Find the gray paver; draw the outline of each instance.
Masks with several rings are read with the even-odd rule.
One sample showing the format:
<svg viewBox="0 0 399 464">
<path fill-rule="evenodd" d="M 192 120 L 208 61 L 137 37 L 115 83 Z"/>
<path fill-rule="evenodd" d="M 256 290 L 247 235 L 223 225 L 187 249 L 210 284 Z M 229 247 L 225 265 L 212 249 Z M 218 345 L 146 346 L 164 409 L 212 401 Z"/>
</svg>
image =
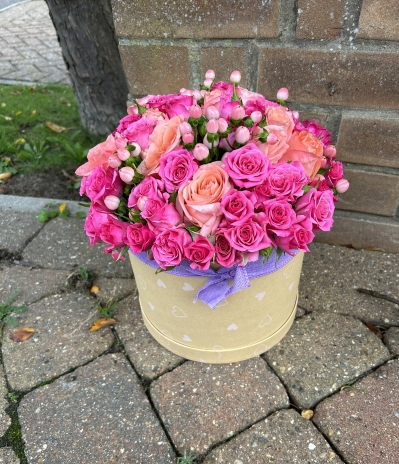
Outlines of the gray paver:
<svg viewBox="0 0 399 464">
<path fill-rule="evenodd" d="M 316 312 L 296 320 L 284 340 L 263 355 L 280 378 L 299 407 L 306 409 L 311 408 L 321 400 L 360 375 L 388 360 L 390 356 L 388 351 L 379 338 L 355 318 L 326 312 Z"/>
<path fill-rule="evenodd" d="M 399 355 L 399 327 L 391 327 L 384 335 L 384 339 L 383 337 L 384 342 L 387 346 L 392 354 L 392 355 L 397 356 Z"/>
<path fill-rule="evenodd" d="M 14 452 L 11 448 L 1 448 L 0 451 L 0 464 L 20 464 L 20 461 L 16 456 Z"/>
<path fill-rule="evenodd" d="M 97 275 L 101 275 L 109 277 L 131 277 L 133 274 L 129 259 L 122 261 L 116 261 L 109 255 L 105 254 L 103 244 L 97 244 L 91 248 L 89 240 L 84 231 L 84 219 L 78 219 L 70 218 L 66 219 L 56 218 L 47 223 L 39 235 L 33 239 L 25 249 L 23 253 L 23 259 L 45 268 L 56 269 L 72 269 L 82 265 Z"/>
<path fill-rule="evenodd" d="M 6 250 L 10 253 L 17 254 L 23 250 L 28 240 L 35 236 L 43 227 L 42 223 L 38 222 L 36 214 L 10 211 L 5 211 L 0 208 L 0 228 L 1 232 L 0 237 L 0 250 Z M 1 195 L 0 196 L 0 202 L 1 200 Z"/>
<path fill-rule="evenodd" d="M 289 403 L 287 395 L 282 385 L 261 358 L 254 358 L 240 363 L 220 365 L 207 365 L 199 363 L 187 362 L 170 373 L 165 374 L 151 385 L 151 397 L 170 436 L 178 450 L 182 452 L 186 449 L 194 449 L 196 453 L 203 454 L 211 447 L 258 421 L 278 409 L 288 407 Z"/>
<path fill-rule="evenodd" d="M 124 298 L 135 291 L 136 286 L 135 282 L 133 278 L 127 279 L 107 278 L 99 277 L 94 279 L 93 285 L 97 286 L 100 289 L 96 295 L 102 302 L 106 302 L 111 299 L 115 300 L 116 299 L 120 300 Z"/>
<path fill-rule="evenodd" d="M 279 411 L 236 437 L 229 442 L 213 450 L 205 460 L 203 464 L 240 464 L 267 464 L 275 462 L 282 464 L 296 464 L 313 463 L 320 464 L 324 463 L 337 464 L 342 462 L 311 422 L 302 418 L 294 409 Z"/>
<path fill-rule="evenodd" d="M 6 398 L 8 393 L 8 392 L 4 375 L 3 367 L 0 364 L 0 437 L 3 436 L 6 431 L 10 425 L 11 421 L 10 417 L 6 414 L 5 410 L 9 404 Z"/>
<path fill-rule="evenodd" d="M 159 423 L 156 418 L 135 374 L 122 354 L 113 354 L 104 356 L 48 385 L 35 390 L 24 397 L 18 409 L 22 432 L 26 445 L 25 452 L 29 463 L 58 464 L 116 463 L 125 464 L 129 463 L 168 464 L 175 463 L 175 456 Z"/>
<path fill-rule="evenodd" d="M 349 314 L 376 325 L 399 325 L 399 312 L 396 305 L 385 300 L 357 292 L 355 288 L 364 288 L 386 294 L 399 300 L 399 255 L 365 250 L 356 250 L 348 248 L 317 243 L 313 243 L 310 248 L 311 252 L 305 254 L 303 267 L 299 290 L 299 305 L 308 311 L 323 310 L 344 314 Z"/>
<path fill-rule="evenodd" d="M 142 318 L 137 295 L 132 295 L 119 303 L 115 315 L 119 322 L 115 325 L 115 329 L 123 344 L 126 352 L 139 375 L 144 377 L 148 380 L 153 379 L 177 366 L 182 363 L 184 359 L 172 353 L 160 345 L 151 335 L 146 328 Z"/>
<path fill-rule="evenodd" d="M 4 330 L 2 347 L 4 364 L 10 386 L 16 390 L 27 390 L 43 382 L 47 381 L 89 361 L 109 349 L 114 341 L 113 333 L 108 327 L 95 332 L 87 331 L 98 316 L 98 312 L 94 309 L 95 299 L 79 294 L 68 294 L 51 296 L 29 306 L 27 311 L 18 316 L 19 323 L 17 327 L 31 327 L 36 331 L 32 337 L 21 343 L 14 342 L 9 338 L 16 327 L 6 326 Z"/>
<path fill-rule="evenodd" d="M 399 359 L 388 363 L 355 384 L 353 389 L 343 391 L 325 400 L 317 407 L 314 420 L 322 432 L 326 434 L 348 463 L 375 464 L 395 464 L 399 462 L 399 397 L 398 393 L 399 377 Z"/>
<path fill-rule="evenodd" d="M 14 291 L 19 291 L 12 304 L 28 304 L 36 301 L 48 295 L 52 294 L 59 293 L 61 289 L 65 290 L 67 277 L 70 273 L 67 271 L 59 271 L 39 269 L 31 269 L 25 266 L 13 265 L 3 267 L 0 271 L 0 302 L 3 302 L 13 295 Z"/>
</svg>

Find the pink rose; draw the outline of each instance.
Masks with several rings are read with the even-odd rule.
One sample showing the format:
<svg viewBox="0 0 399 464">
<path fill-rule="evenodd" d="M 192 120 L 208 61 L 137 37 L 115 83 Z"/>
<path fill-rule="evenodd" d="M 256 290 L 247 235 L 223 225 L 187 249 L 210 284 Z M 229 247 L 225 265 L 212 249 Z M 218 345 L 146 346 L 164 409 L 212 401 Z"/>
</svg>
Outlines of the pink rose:
<svg viewBox="0 0 399 464">
<path fill-rule="evenodd" d="M 293 161 L 292 163 L 280 163 L 272 166 L 271 168 L 266 182 L 269 186 L 269 194 L 278 198 L 284 197 L 287 201 L 295 201 L 296 198 L 301 196 L 305 193 L 302 188 L 309 183 L 309 179 L 306 175 L 302 164 L 297 161 Z"/>
<path fill-rule="evenodd" d="M 254 203 L 256 200 L 256 195 L 249 192 L 238 191 L 233 189 L 226 193 L 221 203 L 221 209 L 224 214 L 226 219 L 233 225 L 241 224 L 251 217 L 254 213 Z"/>
<path fill-rule="evenodd" d="M 288 235 L 287 231 L 296 221 L 296 215 L 291 204 L 287 201 L 283 199 L 273 199 L 263 202 L 264 208 L 264 213 L 262 213 L 258 216 L 262 223 L 266 225 L 266 230 L 270 233 L 274 233 L 280 236 Z"/>
<path fill-rule="evenodd" d="M 215 253 L 215 247 L 210 243 L 208 239 L 200 235 L 197 235 L 196 239 L 188 245 L 185 251 L 185 255 L 187 260 L 191 261 L 190 267 L 193 269 L 206 270 L 209 268 L 212 259 Z"/>
<path fill-rule="evenodd" d="M 182 220 L 181 215 L 177 212 L 173 203 L 168 203 L 160 199 L 148 199 L 145 204 L 145 207 L 141 213 L 141 217 L 146 220 L 147 220 L 149 228 L 155 233 L 158 233 L 159 231 L 173 227 L 179 224 Z"/>
<path fill-rule="evenodd" d="M 335 207 L 334 208 L 333 194 L 331 190 L 319 191 L 313 188 L 299 199 L 296 204 L 296 211 L 297 215 L 302 215 L 310 218 L 313 224 L 313 230 L 316 231 L 322 230 L 323 231 L 329 231 L 331 228 L 334 222 L 332 218 Z"/>
<path fill-rule="evenodd" d="M 203 108 L 203 113 L 205 113 L 206 109 L 211 106 L 213 106 L 217 108 L 218 109 L 219 108 L 220 98 L 222 94 L 222 91 L 218 89 L 215 89 L 210 92 L 206 92 L 203 97 L 204 101 Z"/>
<path fill-rule="evenodd" d="M 343 178 L 344 174 L 343 170 L 343 166 L 341 162 L 336 161 L 332 161 L 331 164 L 331 168 L 324 174 L 326 182 L 326 184 L 330 187 L 334 187 L 336 186 L 338 181 Z"/>
<path fill-rule="evenodd" d="M 331 133 L 326 129 L 318 124 L 317 121 L 312 121 L 306 120 L 300 125 L 299 119 L 295 126 L 295 130 L 299 132 L 305 130 L 313 135 L 318 139 L 319 139 L 323 146 L 327 146 L 332 143 L 331 137 Z"/>
<path fill-rule="evenodd" d="M 219 229 L 216 235 L 215 246 L 216 262 L 222 266 L 228 268 L 233 266 L 233 265 L 242 261 L 242 253 L 232 247 L 229 240 L 226 237 L 226 233 L 228 229 Z"/>
<path fill-rule="evenodd" d="M 121 248 L 125 246 L 126 242 L 126 233 L 127 223 L 123 222 L 119 220 L 114 216 L 108 215 L 107 222 L 100 225 L 99 233 L 101 240 L 111 246 L 106 248 L 106 252 L 110 253 L 109 252 L 116 248 Z"/>
<path fill-rule="evenodd" d="M 160 169 L 159 173 L 164 182 L 166 190 L 169 192 L 173 192 L 186 182 L 192 179 L 193 175 L 198 169 L 198 164 L 192 154 L 183 148 L 179 148 L 166 154 L 160 158 Z"/>
<path fill-rule="evenodd" d="M 118 171 L 110 167 L 105 170 L 102 166 L 97 166 L 88 177 L 84 177 L 81 184 L 80 193 L 81 195 L 85 194 L 95 204 L 101 205 L 103 208 L 107 209 L 104 204 L 104 198 L 109 195 L 119 196 L 122 194 L 124 185 L 118 174 Z"/>
<path fill-rule="evenodd" d="M 116 156 L 117 148 L 115 144 L 115 137 L 111 134 L 107 137 L 106 141 L 101 143 L 90 149 L 87 156 L 88 162 L 79 167 L 75 172 L 79 176 L 87 176 L 98 166 L 102 166 L 105 170 L 109 165 L 109 159 Z"/>
<path fill-rule="evenodd" d="M 152 176 L 148 176 L 132 189 L 128 199 L 128 207 L 136 210 L 138 209 L 142 210 L 146 201 L 150 198 L 153 199 L 163 199 L 164 183 L 160 180 L 156 179 Z"/>
<path fill-rule="evenodd" d="M 265 98 L 261 94 L 254 92 L 248 90 L 239 86 L 238 85 L 236 90 L 237 94 L 241 99 L 242 100 L 242 104 L 245 106 L 249 100 L 255 100 L 259 98 Z"/>
<path fill-rule="evenodd" d="M 130 125 L 137 121 L 141 119 L 140 115 L 136 114 L 131 114 L 133 115 L 128 115 L 121 119 L 117 128 L 116 129 L 113 133 L 113 136 L 116 132 L 120 133 L 123 133 Z"/>
<path fill-rule="evenodd" d="M 264 155 L 252 142 L 246 145 L 225 155 L 223 159 L 225 169 L 236 185 L 243 188 L 249 188 L 261 184 L 266 178 L 268 174 L 270 164 L 268 160 Z"/>
<path fill-rule="evenodd" d="M 298 250 L 306 252 L 310 251 L 307 245 L 313 241 L 314 237 L 312 230 L 312 224 L 311 219 L 307 218 L 302 221 L 298 223 L 294 223 L 289 230 L 289 235 L 284 237 L 276 236 L 275 239 L 277 246 L 287 253 L 292 254 L 290 250 Z"/>
<path fill-rule="evenodd" d="M 165 270 L 170 266 L 178 266 L 184 258 L 185 254 L 185 250 L 192 241 L 189 233 L 185 229 L 177 227 L 179 228 L 166 229 L 161 232 L 156 238 L 152 248 L 153 256 L 159 267 Z"/>
<path fill-rule="evenodd" d="M 155 240 L 155 236 L 153 232 L 149 228 L 149 227 L 140 223 L 133 224 L 127 224 L 126 235 L 126 244 L 129 246 L 133 253 L 138 253 L 144 251 L 146 251 L 150 249 Z"/>
<path fill-rule="evenodd" d="M 84 229 L 86 233 L 90 240 L 90 245 L 93 246 L 96 242 L 102 241 L 99 234 L 100 226 L 108 221 L 108 213 L 104 213 L 96 210 L 93 206 L 91 206 L 85 221 Z"/>
<path fill-rule="evenodd" d="M 140 146 L 143 150 L 148 148 L 149 144 L 149 137 L 152 132 L 157 121 L 153 119 L 143 118 L 129 125 L 126 129 L 122 134 L 127 140 L 131 144 L 135 142 Z"/>
<path fill-rule="evenodd" d="M 171 94 L 167 95 L 158 95 L 151 98 L 146 102 L 146 107 L 152 109 L 154 108 L 158 109 L 162 112 L 167 114 L 169 118 L 173 118 L 174 116 L 181 115 L 185 117 L 183 118 L 188 118 L 188 109 L 193 103 L 193 97 L 185 95 L 177 94 Z"/>
<path fill-rule="evenodd" d="M 271 245 L 271 240 L 259 224 L 250 219 L 243 223 L 226 229 L 225 235 L 232 247 L 237 250 L 250 253 L 259 251 Z"/>
</svg>

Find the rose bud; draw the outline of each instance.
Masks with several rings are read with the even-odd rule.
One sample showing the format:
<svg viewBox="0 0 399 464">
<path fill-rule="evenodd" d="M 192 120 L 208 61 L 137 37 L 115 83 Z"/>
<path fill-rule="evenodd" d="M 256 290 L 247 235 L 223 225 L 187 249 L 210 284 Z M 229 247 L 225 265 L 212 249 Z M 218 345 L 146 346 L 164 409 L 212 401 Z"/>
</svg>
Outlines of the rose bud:
<svg viewBox="0 0 399 464">
<path fill-rule="evenodd" d="M 236 84 L 238 84 L 241 80 L 241 73 L 237 70 L 236 70 L 232 72 L 230 76 L 230 81 Z"/>
<path fill-rule="evenodd" d="M 209 154 L 209 149 L 203 144 L 199 143 L 195 145 L 195 146 L 192 153 L 195 158 L 199 161 L 201 161 L 206 158 Z"/>
<path fill-rule="evenodd" d="M 141 147 L 137 144 L 139 143 L 133 142 L 131 145 L 135 147 L 135 149 L 131 151 L 131 155 L 137 157 L 135 156 L 139 156 L 141 152 Z"/>
<path fill-rule="evenodd" d="M 350 185 L 348 180 L 344 179 L 339 179 L 335 187 L 338 193 L 343 193 L 347 191 Z"/>
<path fill-rule="evenodd" d="M 217 121 L 218 125 L 218 131 L 219 133 L 223 133 L 227 130 L 228 126 L 228 122 L 223 118 L 219 118 Z"/>
<path fill-rule="evenodd" d="M 204 84 L 205 87 L 210 88 L 213 82 L 213 80 L 211 79 L 205 79 L 203 84 Z"/>
<path fill-rule="evenodd" d="M 207 107 L 205 111 L 205 117 L 209 120 L 214 119 L 218 119 L 220 115 L 218 109 L 214 106 L 210 105 L 212 106 Z"/>
<path fill-rule="evenodd" d="M 245 116 L 245 111 L 243 107 L 241 106 L 235 106 L 232 110 L 230 117 L 235 120 L 242 120 Z"/>
<path fill-rule="evenodd" d="M 127 143 L 127 141 L 117 133 L 116 135 L 115 133 L 115 145 L 117 149 L 124 148 L 126 147 Z"/>
<path fill-rule="evenodd" d="M 316 186 L 317 184 L 323 180 L 325 180 L 325 177 L 324 176 L 320 174 L 316 174 L 316 175 L 312 181 L 310 185 L 312 186 Z"/>
<path fill-rule="evenodd" d="M 243 126 L 239 126 L 235 133 L 235 139 L 237 143 L 241 144 L 245 144 L 250 138 L 250 134 L 249 129 Z"/>
<path fill-rule="evenodd" d="M 331 145 L 327 145 L 329 146 L 324 147 L 323 152 L 324 156 L 325 156 L 329 158 L 334 158 L 336 154 L 336 150 L 335 146 Z"/>
<path fill-rule="evenodd" d="M 215 73 L 214 70 L 208 70 L 205 74 L 205 78 L 208 79 L 212 79 L 212 81 L 215 77 Z"/>
<path fill-rule="evenodd" d="M 193 118 L 194 119 L 199 119 L 202 115 L 202 111 L 200 106 L 196 105 L 192 105 L 189 109 L 189 117 Z M 200 97 L 201 98 L 202 98 L 201 94 Z"/>
<path fill-rule="evenodd" d="M 192 128 L 190 124 L 187 122 L 181 122 L 179 125 L 179 130 L 181 135 L 183 135 L 188 132 L 192 132 Z"/>
<path fill-rule="evenodd" d="M 121 168 L 119 171 L 119 175 L 122 181 L 126 183 L 127 184 L 131 183 L 135 174 L 134 169 L 126 166 L 126 167 Z"/>
<path fill-rule="evenodd" d="M 259 111 L 255 111 L 251 113 L 250 117 L 251 119 L 255 124 L 260 122 L 261 121 L 263 116 L 261 112 Z"/>
<path fill-rule="evenodd" d="M 113 168 L 116 168 L 120 166 L 122 162 L 117 156 L 113 155 L 109 157 L 108 162 L 109 166 Z"/>
<path fill-rule="evenodd" d="M 282 100 L 284 101 L 288 99 L 289 97 L 289 92 L 287 88 L 280 88 L 277 93 L 277 98 L 278 100 Z"/>
<path fill-rule="evenodd" d="M 219 126 L 218 125 L 218 121 L 214 120 L 216 119 L 212 119 L 207 122 L 206 127 L 208 133 L 213 134 L 217 133 L 218 131 Z"/>
<path fill-rule="evenodd" d="M 104 198 L 104 203 L 107 208 L 111 210 L 115 210 L 119 207 L 120 201 L 120 200 L 117 196 L 111 195 L 109 195 Z"/>
<path fill-rule="evenodd" d="M 191 144 L 194 140 L 194 134 L 190 132 L 185 132 L 187 133 L 183 134 L 182 139 L 184 144 Z"/>
<path fill-rule="evenodd" d="M 130 152 L 125 148 L 120 148 L 117 150 L 117 154 L 120 160 L 124 161 L 128 159 L 130 156 Z"/>
<path fill-rule="evenodd" d="M 325 168 L 326 167 L 328 162 L 326 158 L 324 157 L 322 157 L 321 162 L 321 168 Z"/>
<path fill-rule="evenodd" d="M 278 137 L 274 134 L 269 134 L 266 139 L 267 143 L 271 145 L 273 145 L 277 143 L 278 141 Z"/>
</svg>

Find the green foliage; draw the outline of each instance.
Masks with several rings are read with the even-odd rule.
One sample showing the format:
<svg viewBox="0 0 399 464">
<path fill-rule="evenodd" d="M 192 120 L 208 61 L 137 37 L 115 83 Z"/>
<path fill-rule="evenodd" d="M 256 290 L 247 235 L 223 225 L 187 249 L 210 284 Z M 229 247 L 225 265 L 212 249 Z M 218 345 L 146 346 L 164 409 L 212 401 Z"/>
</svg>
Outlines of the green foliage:
<svg viewBox="0 0 399 464">
<path fill-rule="evenodd" d="M 188 455 L 185 449 L 183 456 L 178 458 L 177 460 L 177 464 L 192 464 L 195 460 L 196 459 L 191 450 L 189 454 Z"/>
<path fill-rule="evenodd" d="M 90 271 L 88 271 L 85 267 L 81 266 L 79 268 L 77 276 L 80 280 L 85 281 L 90 281 L 94 280 L 94 274 Z"/>
<path fill-rule="evenodd" d="M 0 322 L 4 322 L 15 326 L 18 322 L 16 318 L 11 314 L 16 314 L 24 312 L 27 308 L 24 306 L 15 306 L 11 304 L 15 299 L 18 293 L 17 291 L 13 291 L 15 292 L 7 299 L 5 303 L 0 304 Z"/>
<path fill-rule="evenodd" d="M 66 207 L 65 203 L 49 203 L 40 211 L 37 217 L 38 221 L 44 223 L 58 216 L 63 219 L 67 218 L 70 214 Z"/>
<path fill-rule="evenodd" d="M 97 308 L 102 318 L 108 319 L 113 318 L 115 310 L 116 310 L 116 306 L 119 300 L 117 299 L 113 299 L 111 298 L 104 304 L 100 302 L 98 303 Z"/>
<path fill-rule="evenodd" d="M 8 398 L 14 403 L 17 403 L 19 399 L 19 395 L 13 392 L 9 392 L 8 394 Z"/>
</svg>

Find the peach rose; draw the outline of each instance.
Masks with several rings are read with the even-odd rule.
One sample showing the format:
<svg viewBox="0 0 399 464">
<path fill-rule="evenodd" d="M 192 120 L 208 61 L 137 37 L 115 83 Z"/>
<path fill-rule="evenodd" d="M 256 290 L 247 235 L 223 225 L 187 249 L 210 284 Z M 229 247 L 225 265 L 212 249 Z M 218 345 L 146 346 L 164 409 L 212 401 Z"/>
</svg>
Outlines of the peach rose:
<svg viewBox="0 0 399 464">
<path fill-rule="evenodd" d="M 192 180 L 184 184 L 179 188 L 176 206 L 178 211 L 183 213 L 186 220 L 202 228 L 200 235 L 206 236 L 215 231 L 221 221 L 222 213 L 220 203 L 225 193 L 232 189 L 233 186 L 226 171 L 222 167 L 222 162 L 218 161 L 202 165 L 194 175 Z"/>
<path fill-rule="evenodd" d="M 281 158 L 288 149 L 287 139 L 288 139 L 286 130 L 282 127 L 273 125 L 265 127 L 269 134 L 273 134 L 277 136 L 277 141 L 274 145 L 267 143 L 262 143 L 258 141 L 254 144 L 263 152 L 272 164 L 276 164 Z"/>
<path fill-rule="evenodd" d="M 288 143 L 289 148 L 286 153 L 282 156 L 281 161 L 299 161 L 303 166 L 305 170 L 305 173 L 313 179 L 317 173 L 321 166 L 323 151 L 323 146 L 321 142 L 309 132 L 305 131 L 298 132 L 300 133 L 295 132 L 289 140 Z"/>
<path fill-rule="evenodd" d="M 114 137 L 111 133 L 105 141 L 101 143 L 90 149 L 87 156 L 88 162 L 79 167 L 75 172 L 77 176 L 87 176 L 93 171 L 96 166 L 101 166 L 105 169 L 109 166 L 108 162 L 110 157 L 114 157 L 117 150 Z"/>
<path fill-rule="evenodd" d="M 176 147 L 177 147 L 180 141 L 180 136 L 179 125 L 185 118 L 181 115 L 179 116 L 175 116 L 168 121 L 159 123 L 155 127 L 153 132 L 149 137 L 149 145 L 148 149 L 143 151 L 142 156 L 143 160 L 138 167 L 138 172 L 145 176 L 158 171 L 159 169 L 159 160 L 162 155 L 171 151 Z"/>
<path fill-rule="evenodd" d="M 156 108 L 152 108 L 154 109 L 149 109 L 144 112 L 142 116 L 142 118 L 146 118 L 158 121 L 159 122 L 168 121 L 169 117 L 158 109 Z"/>
<path fill-rule="evenodd" d="M 210 92 L 206 92 L 204 96 L 203 112 L 205 113 L 205 110 L 210 106 L 214 106 L 219 109 L 220 98 L 222 94 L 222 90 L 216 89 Z"/>
<path fill-rule="evenodd" d="M 292 114 L 288 109 L 281 106 L 267 106 L 266 112 L 267 124 L 270 125 L 279 126 L 285 129 L 286 133 L 287 139 L 289 139 L 292 133 L 295 126 L 293 119 Z"/>
</svg>

